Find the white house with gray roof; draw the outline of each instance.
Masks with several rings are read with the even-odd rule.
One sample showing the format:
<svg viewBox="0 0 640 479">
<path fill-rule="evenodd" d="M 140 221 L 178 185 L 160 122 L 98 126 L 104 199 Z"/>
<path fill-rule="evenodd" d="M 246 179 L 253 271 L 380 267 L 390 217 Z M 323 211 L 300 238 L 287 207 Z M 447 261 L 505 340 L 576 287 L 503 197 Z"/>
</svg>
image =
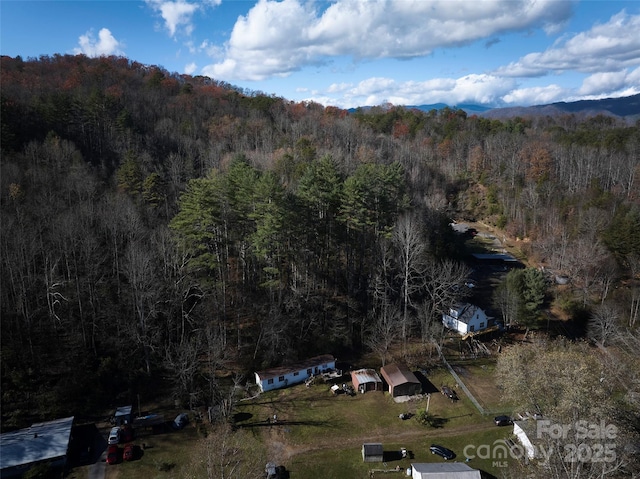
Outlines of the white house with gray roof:
<svg viewBox="0 0 640 479">
<path fill-rule="evenodd" d="M 490 319 L 482 309 L 469 303 L 464 303 L 450 308 L 449 312 L 442 315 L 442 321 L 445 326 L 462 334 L 472 333 L 486 329 L 489 325 Z"/>
</svg>

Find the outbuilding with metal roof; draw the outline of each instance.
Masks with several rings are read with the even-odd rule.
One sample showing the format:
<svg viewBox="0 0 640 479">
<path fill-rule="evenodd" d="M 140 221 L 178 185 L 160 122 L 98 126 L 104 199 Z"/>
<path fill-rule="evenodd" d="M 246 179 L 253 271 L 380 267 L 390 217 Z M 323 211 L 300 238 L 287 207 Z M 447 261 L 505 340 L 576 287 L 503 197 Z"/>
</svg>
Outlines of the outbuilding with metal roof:
<svg viewBox="0 0 640 479">
<path fill-rule="evenodd" d="M 406 365 L 393 363 L 393 364 L 383 366 L 380 371 L 382 376 L 388 385 L 389 391 L 392 397 L 405 396 L 409 396 L 421 394 L 422 390 L 422 385 L 415 375 L 410 371 Z"/>
<path fill-rule="evenodd" d="M 361 369 L 357 370 L 351 371 L 351 377 L 353 386 L 355 390 L 361 393 L 369 391 L 382 391 L 383 387 L 382 380 L 375 370 L 371 369 Z"/>
</svg>

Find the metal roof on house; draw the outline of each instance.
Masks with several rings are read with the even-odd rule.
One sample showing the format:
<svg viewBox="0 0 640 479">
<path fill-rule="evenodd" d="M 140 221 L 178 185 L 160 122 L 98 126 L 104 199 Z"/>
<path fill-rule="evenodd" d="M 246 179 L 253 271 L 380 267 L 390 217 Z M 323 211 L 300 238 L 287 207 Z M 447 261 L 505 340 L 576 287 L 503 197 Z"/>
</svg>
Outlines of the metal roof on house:
<svg viewBox="0 0 640 479">
<path fill-rule="evenodd" d="M 132 406 L 128 406 L 117 407 L 114 415 L 115 417 L 126 416 L 131 415 L 132 410 Z"/>
<path fill-rule="evenodd" d="M 365 455 L 369 456 L 374 455 L 372 456 L 383 455 L 383 447 L 382 443 L 364 443 L 363 446 L 363 451 Z"/>
<path fill-rule="evenodd" d="M 420 382 L 417 378 L 405 365 L 395 364 L 391 364 L 382 367 L 380 371 L 383 376 L 389 385 L 393 387 L 401 384 L 410 383 L 416 383 L 420 384 Z"/>
<path fill-rule="evenodd" d="M 326 364 L 335 363 L 335 359 L 332 355 L 328 354 L 311 358 L 288 365 L 271 368 L 256 372 L 261 380 L 278 377 L 287 374 L 312 368 Z"/>
<path fill-rule="evenodd" d="M 517 262 L 518 260 L 510 254 L 504 253 L 473 253 L 472 255 L 475 259 L 480 260 L 493 260 L 507 262 Z"/>
<path fill-rule="evenodd" d="M 463 323 L 468 324 L 470 320 L 474 315 L 476 311 L 480 309 L 478 306 L 473 305 L 469 303 L 465 303 L 456 307 L 457 315 L 456 319 Z"/>
<path fill-rule="evenodd" d="M 513 422 L 515 430 L 515 426 L 519 427 L 529 438 L 535 438 L 537 431 L 537 422 L 534 420 L 520 420 Z"/>
<path fill-rule="evenodd" d="M 463 463 L 453 462 L 451 463 L 412 463 L 411 465 L 416 472 L 420 473 L 422 478 L 453 479 L 481 479 L 480 471 L 471 468 Z"/>
<path fill-rule="evenodd" d="M 66 455 L 70 439 L 74 416 L 47 422 L 37 423 L 28 428 L 6 433 L 0 435 L 0 470 L 61 457 Z"/>
<path fill-rule="evenodd" d="M 371 369 L 362 369 L 358 370 L 352 371 L 351 372 L 352 379 L 355 378 L 358 384 L 362 384 L 374 382 L 381 383 L 382 381 L 380 377 L 375 370 Z"/>
</svg>

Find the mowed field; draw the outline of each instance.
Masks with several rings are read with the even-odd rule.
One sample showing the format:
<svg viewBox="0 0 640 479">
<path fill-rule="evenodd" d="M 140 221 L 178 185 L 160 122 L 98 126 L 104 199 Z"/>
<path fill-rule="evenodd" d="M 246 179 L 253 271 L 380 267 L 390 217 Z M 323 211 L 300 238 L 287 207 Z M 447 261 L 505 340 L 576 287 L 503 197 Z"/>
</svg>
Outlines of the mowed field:
<svg viewBox="0 0 640 479">
<path fill-rule="evenodd" d="M 427 387 L 437 391 L 406 402 L 396 403 L 387 392 L 375 391 L 350 396 L 343 394 L 333 395 L 327 382 L 307 387 L 303 384 L 261 394 L 255 398 L 239 402 L 233 417 L 235 430 L 252 438 L 261 450 L 260 455 L 288 470 L 292 479 L 346 479 L 369 478 L 372 471 L 399 469 L 404 472 L 412 462 L 443 462 L 442 458 L 429 453 L 429 446 L 435 442 L 456 452 L 456 461 L 465 462 L 465 452 L 472 457 L 466 464 L 487 473 L 482 477 L 500 476 L 504 467 L 509 467 L 509 461 L 477 457 L 477 446 L 483 446 L 485 452 L 512 433 L 512 428 L 494 426 L 493 413 L 482 415 L 458 387 L 454 379 L 443 366 L 426 371 Z M 151 445 L 137 461 L 107 466 L 107 479 L 133 479 L 141 477 L 181 478 L 190 476 L 203 436 L 193 423 L 181 431 L 171 431 L 161 434 L 138 437 L 135 443 Z M 497 412 L 502 406 L 497 398 L 491 361 L 480 361 L 475 365 L 471 362 L 454 366 L 465 383 L 485 408 Z M 361 452 L 362 443 L 379 442 L 384 445 L 384 463 L 364 463 Z M 425 426 L 412 418 L 404 421 L 399 418 L 400 413 L 417 413 L 428 406 L 436 426 Z M 444 385 L 454 388 L 460 397 L 459 401 L 453 402 L 438 391 Z M 400 448 L 408 449 L 409 457 L 401 458 Z"/>
<path fill-rule="evenodd" d="M 442 385 L 454 387 L 461 399 L 453 402 L 438 392 L 398 404 L 385 392 L 370 392 L 353 396 L 332 394 L 327 383 L 308 387 L 301 385 L 262 394 L 257 399 L 241 403 L 237 408 L 236 427 L 253 430 L 264 441 L 270 460 L 288 468 L 292 478 L 366 478 L 373 469 L 407 469 L 411 462 L 439 462 L 444 460 L 429 453 L 429 447 L 433 442 L 449 448 L 456 453 L 458 461 L 465 462 L 465 448 L 472 454 L 479 445 L 490 446 L 509 435 L 511 428 L 499 428 L 494 425 L 492 415 L 482 415 L 462 392 L 446 369 L 438 368 L 427 373 L 428 381 L 439 390 Z M 384 445 L 385 463 L 363 463 L 361 452 L 362 443 L 379 442 Z M 495 388 L 487 368 L 478 368 L 482 373 L 475 381 L 474 368 L 470 367 L 466 372 L 467 383 L 476 384 L 474 389 L 492 392 Z M 476 457 L 467 462 L 470 466 L 498 476 L 505 463 L 495 464 L 491 458 L 481 459 Z M 398 417 L 402 413 L 416 413 L 427 408 L 434 417 L 435 427 L 422 425 L 414 419 L 402 420 Z M 482 399 L 482 404 L 493 411 L 500 408 L 498 398 L 488 392 Z M 403 459 L 399 453 L 402 446 L 410 452 L 410 457 Z"/>
</svg>

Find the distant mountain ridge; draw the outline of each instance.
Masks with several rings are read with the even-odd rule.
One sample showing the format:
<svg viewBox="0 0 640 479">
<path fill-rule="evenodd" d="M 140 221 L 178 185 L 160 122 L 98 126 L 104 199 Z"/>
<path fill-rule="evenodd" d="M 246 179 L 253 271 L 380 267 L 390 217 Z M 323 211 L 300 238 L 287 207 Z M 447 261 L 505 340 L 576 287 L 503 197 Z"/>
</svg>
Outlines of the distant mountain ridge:
<svg viewBox="0 0 640 479">
<path fill-rule="evenodd" d="M 544 105 L 539 105 L 527 107 L 513 107 L 489 109 L 480 115 L 488 118 L 499 119 L 508 118 L 518 116 L 553 116 L 565 114 L 574 114 L 580 117 L 584 117 L 600 115 L 615 116 L 632 122 L 640 118 L 640 94 L 630 96 L 615 98 L 609 98 L 597 100 L 582 100 L 574 102 L 560 102 Z"/>
<path fill-rule="evenodd" d="M 448 105 L 444 103 L 404 106 L 409 109 L 416 109 L 427 112 L 433 110 L 441 110 L 445 108 L 460 109 L 471 115 L 476 115 L 494 119 L 505 119 L 519 116 L 523 117 L 540 116 L 554 116 L 566 114 L 574 114 L 580 117 L 603 115 L 619 117 L 630 122 L 640 119 L 640 94 L 632 96 L 594 100 L 581 100 L 573 102 L 558 102 L 549 104 L 524 107 L 513 107 L 495 108 L 490 106 L 478 104 L 470 104 Z"/>
<path fill-rule="evenodd" d="M 492 109 L 492 107 L 484 105 L 476 104 L 470 104 L 448 105 L 444 103 L 437 103 L 433 104 L 414 106 L 407 106 L 406 108 L 412 109 L 416 109 L 427 112 L 433 110 L 440 110 L 445 108 L 458 109 L 463 110 L 469 114 L 474 114 L 483 113 Z"/>
</svg>

